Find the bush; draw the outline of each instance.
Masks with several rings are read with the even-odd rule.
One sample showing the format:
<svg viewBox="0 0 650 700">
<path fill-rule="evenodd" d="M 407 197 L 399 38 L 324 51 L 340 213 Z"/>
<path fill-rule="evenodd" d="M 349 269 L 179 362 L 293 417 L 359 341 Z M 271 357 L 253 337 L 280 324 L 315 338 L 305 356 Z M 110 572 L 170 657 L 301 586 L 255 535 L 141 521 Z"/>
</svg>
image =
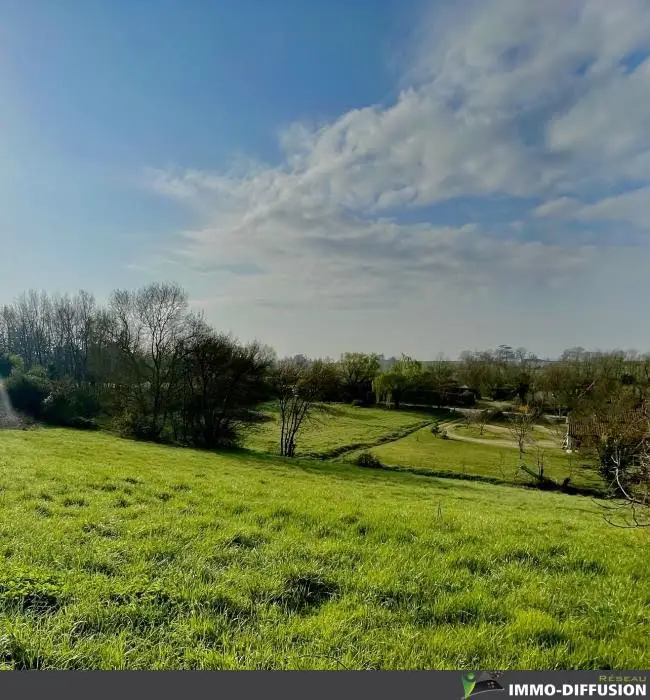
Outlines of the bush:
<svg viewBox="0 0 650 700">
<path fill-rule="evenodd" d="M 23 368 L 23 363 L 22 359 L 19 355 L 11 353 L 2 353 L 0 356 L 0 378 L 5 377 L 9 377 L 13 371 L 21 371 Z"/>
<path fill-rule="evenodd" d="M 100 407 L 98 399 L 92 392 L 68 382 L 63 382 L 55 384 L 51 392 L 43 402 L 43 416 L 44 420 L 54 425 L 87 429 L 94 423 L 93 419 L 100 413 Z"/>
<path fill-rule="evenodd" d="M 363 401 L 359 399 L 355 399 L 353 400 L 352 400 L 350 405 L 353 407 L 362 407 L 365 405 L 364 401 Z"/>
<path fill-rule="evenodd" d="M 117 420 L 119 431 L 122 436 L 144 441 L 159 442 L 163 441 L 162 428 L 158 426 L 153 426 L 147 415 L 141 415 L 139 412 L 125 411 Z"/>
<path fill-rule="evenodd" d="M 367 451 L 363 451 L 355 460 L 355 465 L 368 468 L 380 468 L 382 465 L 379 459 L 374 455 Z"/>
<path fill-rule="evenodd" d="M 436 421 L 432 426 L 430 430 L 432 434 L 437 435 L 439 435 L 441 430 L 440 427 L 439 423 Z"/>
<path fill-rule="evenodd" d="M 79 416 L 74 418 L 69 422 L 68 427 L 80 430 L 99 430 L 99 424 L 93 419 Z"/>
<path fill-rule="evenodd" d="M 28 373 L 24 373 L 19 371 L 14 371 L 6 382 L 5 387 L 13 406 L 16 411 L 29 415 L 35 418 L 41 418 L 44 413 L 44 401 L 50 394 L 52 390 L 52 384 L 48 379 Z"/>
</svg>

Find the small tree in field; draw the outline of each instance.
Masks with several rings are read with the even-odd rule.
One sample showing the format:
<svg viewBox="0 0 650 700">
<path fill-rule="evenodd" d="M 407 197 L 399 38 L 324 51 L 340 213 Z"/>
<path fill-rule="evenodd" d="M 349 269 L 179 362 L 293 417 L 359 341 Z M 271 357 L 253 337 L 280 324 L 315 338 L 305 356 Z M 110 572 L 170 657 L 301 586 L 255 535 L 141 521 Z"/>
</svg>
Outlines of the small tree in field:
<svg viewBox="0 0 650 700">
<path fill-rule="evenodd" d="M 284 360 L 279 363 L 274 374 L 274 386 L 280 411 L 281 432 L 280 439 L 280 454 L 289 457 L 295 456 L 297 436 L 302 426 L 313 417 L 319 408 L 319 404 L 325 387 L 329 384 L 332 373 L 330 363 L 318 361 L 310 365 L 301 364 L 291 360 Z"/>
<path fill-rule="evenodd" d="M 510 430 L 516 445 L 519 451 L 519 457 L 521 463 L 525 452 L 526 445 L 532 442 L 531 434 L 533 427 L 533 412 L 527 407 L 523 406 L 517 411 L 513 415 L 510 419 Z"/>
<path fill-rule="evenodd" d="M 474 417 L 474 422 L 479 429 L 479 434 L 482 436 L 484 432 L 485 425 L 489 423 L 489 422 L 492 417 L 492 412 L 488 409 L 484 409 L 477 412 Z"/>
</svg>

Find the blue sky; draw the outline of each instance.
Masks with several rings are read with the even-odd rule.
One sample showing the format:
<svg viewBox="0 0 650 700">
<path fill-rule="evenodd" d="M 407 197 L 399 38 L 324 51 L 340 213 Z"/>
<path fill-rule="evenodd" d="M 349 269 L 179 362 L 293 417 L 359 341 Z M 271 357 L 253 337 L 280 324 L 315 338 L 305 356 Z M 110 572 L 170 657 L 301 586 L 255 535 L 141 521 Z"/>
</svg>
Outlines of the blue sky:
<svg viewBox="0 0 650 700">
<path fill-rule="evenodd" d="M 582 0 L 523 3 L 513 0 L 446 2 L 254 0 L 0 1 L 3 18 L 0 37 L 0 302 L 30 287 L 66 292 L 85 287 L 103 298 L 115 287 L 134 287 L 155 279 L 177 279 L 213 323 L 247 341 L 256 337 L 284 352 L 332 355 L 352 349 L 431 356 L 504 343 L 551 355 L 570 345 L 650 349 L 650 333 L 640 321 L 646 306 L 650 216 L 650 74 L 650 4 L 645 0 Z"/>
</svg>

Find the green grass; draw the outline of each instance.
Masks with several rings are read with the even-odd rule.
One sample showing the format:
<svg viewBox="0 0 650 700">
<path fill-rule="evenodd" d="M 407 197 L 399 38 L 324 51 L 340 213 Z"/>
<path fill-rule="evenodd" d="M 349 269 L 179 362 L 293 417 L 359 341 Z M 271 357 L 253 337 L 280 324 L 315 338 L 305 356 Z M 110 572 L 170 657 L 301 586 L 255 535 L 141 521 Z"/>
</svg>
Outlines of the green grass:
<svg viewBox="0 0 650 700">
<path fill-rule="evenodd" d="M 244 452 L 222 455 L 125 441 L 109 435 L 47 429 L 0 432 L 0 665 L 5 668 L 159 669 L 242 669 L 645 668 L 650 662 L 648 532 L 607 527 L 592 499 L 475 483 L 363 469 L 336 462 L 295 461 Z"/>
<path fill-rule="evenodd" d="M 325 455 L 336 450 L 374 444 L 379 440 L 396 437 L 404 431 L 417 427 L 434 420 L 436 413 L 425 413 L 413 411 L 395 411 L 379 408 L 366 408 L 337 404 L 323 405 L 320 412 L 300 430 L 297 441 L 297 455 Z M 280 429 L 279 410 L 272 404 L 264 407 L 264 412 L 271 420 L 261 424 L 246 437 L 245 446 L 252 450 L 274 454 L 279 453 Z"/>
<path fill-rule="evenodd" d="M 371 451 L 383 464 L 405 467 L 484 477 L 505 483 L 518 484 L 532 483 L 532 478 L 519 469 L 519 454 L 516 448 L 478 444 L 455 439 L 444 440 L 432 434 L 427 427 L 396 441 L 374 447 Z M 545 461 L 545 475 L 559 483 L 568 476 L 574 486 L 598 490 L 604 487 L 601 477 L 594 469 L 585 467 L 577 455 L 567 455 L 561 449 L 544 449 Z M 523 462 L 531 468 L 536 469 L 536 451 L 527 447 Z M 344 456 L 345 460 L 352 460 L 358 455 L 359 451 Z"/>
<path fill-rule="evenodd" d="M 484 440 L 509 441 L 514 444 L 514 439 L 507 425 L 495 425 L 485 424 L 482 434 L 479 426 L 460 423 L 454 427 L 454 431 L 457 435 L 465 437 L 476 438 Z M 530 437 L 534 440 L 548 441 L 553 440 L 560 442 L 553 434 L 538 427 L 533 427 L 530 433 Z"/>
</svg>

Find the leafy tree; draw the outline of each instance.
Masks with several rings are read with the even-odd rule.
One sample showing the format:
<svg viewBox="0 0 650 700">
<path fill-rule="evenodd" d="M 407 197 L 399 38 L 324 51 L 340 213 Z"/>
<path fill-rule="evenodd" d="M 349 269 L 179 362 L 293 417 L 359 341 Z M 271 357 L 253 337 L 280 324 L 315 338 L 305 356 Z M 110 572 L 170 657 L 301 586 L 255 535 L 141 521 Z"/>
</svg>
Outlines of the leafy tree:
<svg viewBox="0 0 650 700">
<path fill-rule="evenodd" d="M 308 366 L 289 360 L 282 360 L 277 366 L 273 374 L 273 384 L 280 411 L 281 434 L 280 439 L 280 454 L 289 457 L 295 456 L 297 435 L 305 423 L 312 419 L 320 407 L 319 403 L 322 397 L 328 382 L 331 378 L 331 369 L 326 362 L 318 361 Z"/>
<path fill-rule="evenodd" d="M 407 390 L 416 386 L 418 381 L 422 375 L 422 363 L 406 355 L 403 354 L 395 363 L 392 368 L 378 376 L 373 383 L 373 389 L 377 397 L 378 403 L 382 401 L 398 410 L 400 406 L 402 397 Z"/>
<path fill-rule="evenodd" d="M 422 384 L 433 392 L 435 399 L 436 405 L 440 407 L 447 404 L 450 392 L 457 388 L 458 383 L 454 375 L 454 369 L 451 363 L 443 361 L 436 361 L 424 370 L 421 378 Z"/>
<path fill-rule="evenodd" d="M 211 329 L 206 328 L 188 340 L 179 364 L 179 386 L 176 411 L 172 411 L 172 423 L 176 438 L 185 443 L 206 448 L 231 445 L 237 443 L 244 429 L 252 424 L 255 418 L 253 411 L 260 402 L 269 398 L 268 373 L 273 359 L 269 349 L 255 343 L 243 347 L 228 336 L 215 333 Z"/>
<path fill-rule="evenodd" d="M 379 373 L 380 369 L 380 357 L 376 354 L 352 353 L 346 353 L 341 356 L 339 363 L 340 373 L 344 391 L 346 395 L 346 400 L 365 400 L 368 392 L 372 390 L 372 383 Z"/>
</svg>

